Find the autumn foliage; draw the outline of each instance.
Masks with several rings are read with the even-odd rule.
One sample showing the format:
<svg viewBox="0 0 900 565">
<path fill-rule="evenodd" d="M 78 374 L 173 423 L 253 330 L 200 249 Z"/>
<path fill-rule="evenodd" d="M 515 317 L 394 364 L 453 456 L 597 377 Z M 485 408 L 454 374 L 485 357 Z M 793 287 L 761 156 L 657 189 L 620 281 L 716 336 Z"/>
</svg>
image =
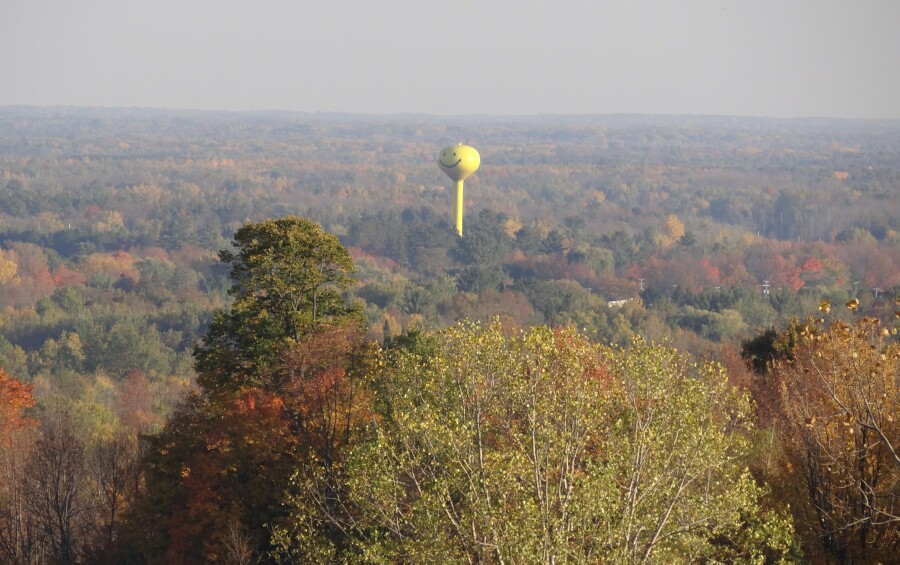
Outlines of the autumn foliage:
<svg viewBox="0 0 900 565">
<path fill-rule="evenodd" d="M 790 555 L 794 530 L 812 562 L 891 561 L 896 548 L 895 396 L 894 319 L 900 279 L 897 124 L 881 122 L 609 116 L 447 122 L 433 117 L 377 118 L 78 109 L 0 108 L 0 482 L 0 563 L 318 562 L 333 560 L 496 558 L 525 562 L 553 560 L 773 562 Z M 433 146 L 449 135 L 478 138 L 487 158 L 469 194 L 466 238 L 458 238 L 451 224 L 453 200 L 433 162 Z M 766 338 L 749 343 L 758 375 L 742 368 L 735 351 L 757 331 Z M 823 299 L 835 305 L 820 323 L 803 321 Z M 542 454 L 522 449 L 532 429 Z M 742 395 L 723 383 L 754 392 L 755 408 Z M 705 476 L 694 464 L 721 462 Z M 724 363 L 729 380 L 705 359 Z M 590 439 L 568 432 L 590 428 Z"/>
<path fill-rule="evenodd" d="M 10 435 L 25 428 L 38 424 L 36 420 L 27 416 L 26 411 L 34 407 L 35 401 L 32 391 L 34 387 L 9 376 L 4 369 L 0 366 L 0 435 L 0 440 L 5 446 L 8 442 Z"/>
<path fill-rule="evenodd" d="M 854 323 L 836 322 L 826 327 L 812 319 L 799 328 L 799 341 L 787 357 L 776 360 L 771 367 L 772 386 L 780 392 L 776 425 L 782 438 L 784 471 L 777 473 L 777 480 L 792 502 L 791 508 L 811 556 L 840 563 L 887 561 L 900 549 L 900 512 L 896 509 L 900 495 L 900 421 L 900 347 L 892 331 L 877 319 L 864 317 Z"/>
<path fill-rule="evenodd" d="M 38 422 L 26 414 L 35 404 L 31 386 L 11 377 L 0 366 L 0 559 L 11 562 L 29 558 L 32 554 L 30 547 L 36 544 L 32 521 L 29 516 L 27 491 L 25 483 L 28 474 L 26 469 Z"/>
</svg>

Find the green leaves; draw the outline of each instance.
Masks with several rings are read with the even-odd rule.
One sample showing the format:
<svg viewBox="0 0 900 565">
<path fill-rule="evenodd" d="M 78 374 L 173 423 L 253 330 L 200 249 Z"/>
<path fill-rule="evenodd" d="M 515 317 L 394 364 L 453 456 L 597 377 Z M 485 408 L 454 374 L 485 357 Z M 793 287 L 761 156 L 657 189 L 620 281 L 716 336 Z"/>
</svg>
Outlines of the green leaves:
<svg viewBox="0 0 900 565">
<path fill-rule="evenodd" d="M 247 386 L 260 386 L 264 374 L 284 348 L 306 333 L 325 324 L 339 324 L 355 318 L 356 310 L 344 302 L 341 292 L 351 284 L 352 260 L 347 251 L 333 235 L 325 233 L 319 225 L 307 219 L 290 216 L 246 225 L 236 232 L 234 241 L 235 251 L 220 251 L 220 260 L 229 265 L 233 283 L 229 293 L 235 299 L 229 311 L 215 314 L 203 343 L 194 350 L 200 385 L 212 393 L 234 391 Z"/>
<path fill-rule="evenodd" d="M 511 335 L 496 321 L 490 324 L 464 323 L 435 334 L 429 354 L 404 350 L 382 351 L 372 365 L 381 418 L 374 421 L 370 440 L 354 446 L 347 464 L 341 516 L 333 516 L 334 524 L 348 533 L 351 552 L 369 562 L 425 562 L 441 559 L 520 562 L 603 561 L 678 561 L 701 559 L 748 562 L 788 555 L 794 548 L 789 526 L 782 541 L 764 539 L 772 523 L 785 524 L 782 514 L 762 514 L 758 506 L 762 493 L 746 470 L 751 409 L 747 396 L 731 389 L 718 365 L 699 363 L 667 346 L 636 342 L 622 350 L 593 344 L 575 331 L 540 327 Z"/>
<path fill-rule="evenodd" d="M 624 383 L 623 411 L 610 438 L 606 471 L 611 473 L 619 487 L 620 497 L 607 518 L 611 533 L 609 551 L 620 561 L 673 560 L 708 558 L 725 550 L 715 541 L 725 532 L 740 528 L 745 516 L 754 516 L 762 493 L 749 476 L 745 463 L 749 448 L 746 434 L 751 430 L 749 398 L 731 389 L 721 366 L 699 363 L 667 346 L 648 344 L 638 339 L 629 347 L 608 352 L 613 374 Z M 744 558 L 755 550 L 752 546 L 728 547 L 734 559 Z"/>
</svg>

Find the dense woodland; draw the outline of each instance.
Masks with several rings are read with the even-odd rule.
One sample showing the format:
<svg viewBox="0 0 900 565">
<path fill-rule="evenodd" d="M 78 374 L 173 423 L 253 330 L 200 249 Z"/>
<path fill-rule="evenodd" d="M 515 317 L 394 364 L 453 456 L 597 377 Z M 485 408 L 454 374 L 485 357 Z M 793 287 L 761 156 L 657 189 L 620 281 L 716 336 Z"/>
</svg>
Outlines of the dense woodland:
<svg viewBox="0 0 900 565">
<path fill-rule="evenodd" d="M 598 562 L 888 562 L 900 549 L 900 342 L 900 122 L 645 116 L 554 116 L 522 118 L 201 113 L 144 109 L 0 108 L 0 561 L 13 563 Z M 455 234 L 453 187 L 433 162 L 440 148 L 461 141 L 480 151 L 482 167 L 467 183 L 464 238 Z"/>
</svg>

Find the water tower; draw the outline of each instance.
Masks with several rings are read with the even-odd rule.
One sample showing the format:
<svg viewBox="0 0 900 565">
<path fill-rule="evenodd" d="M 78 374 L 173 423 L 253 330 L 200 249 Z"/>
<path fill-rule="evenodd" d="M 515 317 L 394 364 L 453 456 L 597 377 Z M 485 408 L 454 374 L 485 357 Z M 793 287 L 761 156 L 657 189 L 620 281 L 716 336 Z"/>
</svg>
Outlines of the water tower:
<svg viewBox="0 0 900 565">
<path fill-rule="evenodd" d="M 439 167 L 455 182 L 457 193 L 456 226 L 458 234 L 463 236 L 463 218 L 464 180 L 476 172 L 480 164 L 480 157 L 475 148 L 461 144 L 444 148 L 439 154 L 437 162 Z"/>
</svg>

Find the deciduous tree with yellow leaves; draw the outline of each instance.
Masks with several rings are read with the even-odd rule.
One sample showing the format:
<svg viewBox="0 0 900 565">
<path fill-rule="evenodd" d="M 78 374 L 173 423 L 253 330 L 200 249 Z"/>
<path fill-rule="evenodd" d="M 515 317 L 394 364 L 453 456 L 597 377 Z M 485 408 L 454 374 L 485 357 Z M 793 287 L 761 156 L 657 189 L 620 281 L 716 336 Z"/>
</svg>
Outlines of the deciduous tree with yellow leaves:
<svg viewBox="0 0 900 565">
<path fill-rule="evenodd" d="M 799 340 L 788 355 L 774 362 L 770 373 L 780 394 L 776 424 L 782 430 L 784 457 L 781 481 L 793 503 L 791 509 L 811 557 L 838 563 L 886 562 L 895 558 L 900 548 L 900 367 L 900 344 L 893 329 L 877 319 L 864 317 L 851 323 L 839 321 L 827 326 L 820 320 L 810 320 L 799 328 Z M 847 303 L 849 309 L 856 310 L 858 300 Z M 820 310 L 827 313 L 831 306 L 824 302 Z"/>
<path fill-rule="evenodd" d="M 638 341 L 624 349 L 596 345 L 573 330 L 536 327 L 516 334 L 496 321 L 487 326 L 467 323 L 444 330 L 412 348 L 379 356 L 373 376 L 380 415 L 371 425 L 371 437 L 351 448 L 344 485 L 337 501 L 319 500 L 318 512 L 330 504 L 329 523 L 344 532 L 343 545 L 327 545 L 307 520 L 309 498 L 293 503 L 292 519 L 279 532 L 283 559 L 309 557 L 309 548 L 316 548 L 316 560 L 345 560 L 367 562 L 434 562 L 441 561 L 515 563 L 604 562 L 780 562 L 797 556 L 792 529 L 785 515 L 760 509 L 763 490 L 751 479 L 745 463 L 749 451 L 750 405 L 746 395 L 731 389 L 720 366 L 696 362 L 667 346 Z"/>
</svg>

